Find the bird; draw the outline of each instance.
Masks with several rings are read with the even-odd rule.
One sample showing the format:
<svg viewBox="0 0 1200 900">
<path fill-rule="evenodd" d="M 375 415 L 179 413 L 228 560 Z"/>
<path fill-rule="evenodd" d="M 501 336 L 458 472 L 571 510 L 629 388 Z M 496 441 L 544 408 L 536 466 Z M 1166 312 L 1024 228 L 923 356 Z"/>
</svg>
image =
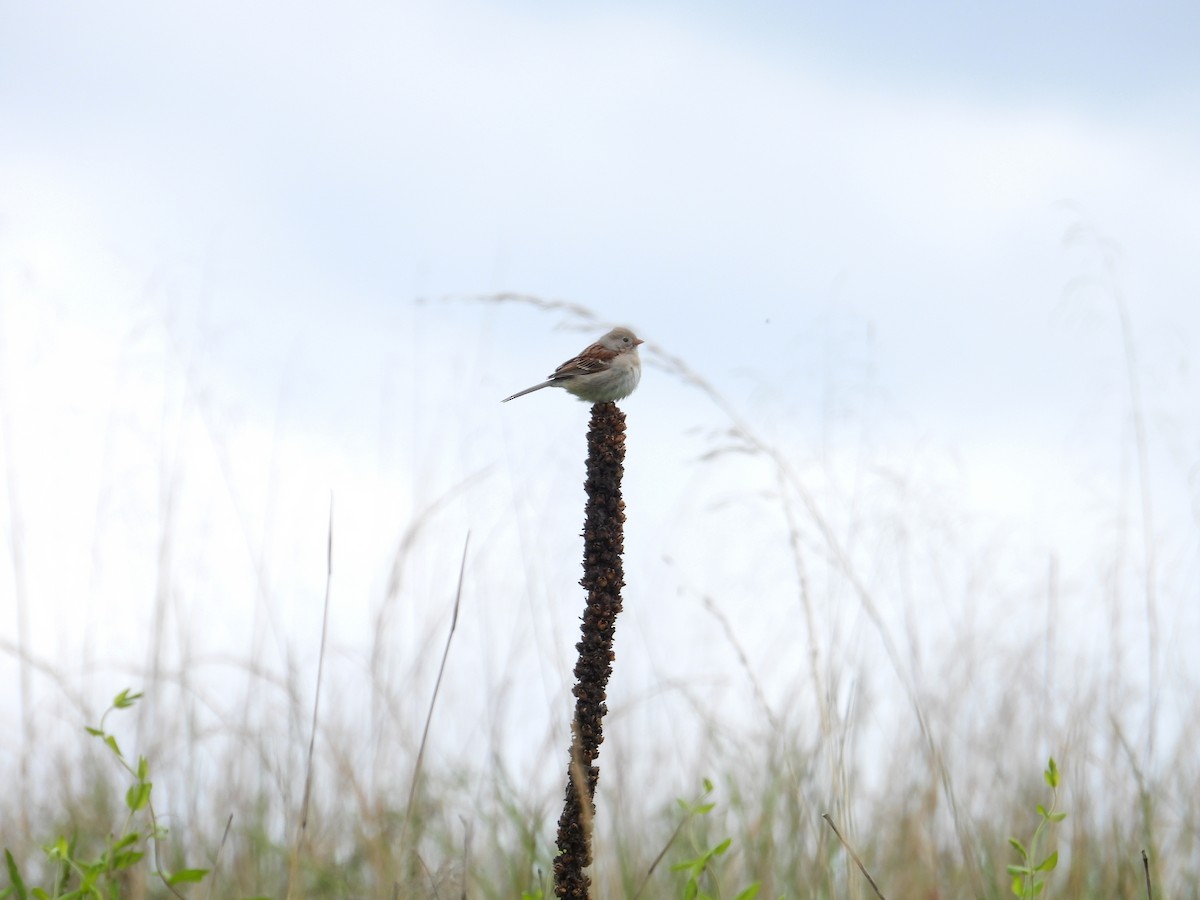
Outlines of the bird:
<svg viewBox="0 0 1200 900">
<path fill-rule="evenodd" d="M 551 386 L 561 387 L 582 400 L 593 403 L 610 402 L 623 399 L 631 394 L 640 380 L 641 367 L 637 347 L 643 343 L 629 328 L 616 327 L 576 356 L 557 367 L 547 380 L 505 398 L 502 402 L 506 402 L 529 393 Z"/>
</svg>

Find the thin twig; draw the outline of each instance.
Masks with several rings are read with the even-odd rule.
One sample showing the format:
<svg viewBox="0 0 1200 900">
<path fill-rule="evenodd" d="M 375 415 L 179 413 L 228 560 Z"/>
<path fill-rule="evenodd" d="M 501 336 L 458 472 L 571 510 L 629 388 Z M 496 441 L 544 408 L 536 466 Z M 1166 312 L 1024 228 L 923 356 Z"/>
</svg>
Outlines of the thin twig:
<svg viewBox="0 0 1200 900">
<path fill-rule="evenodd" d="M 1153 900 L 1153 895 L 1150 870 L 1147 852 L 1143 849 L 1141 853 L 1144 868 L 1147 896 L 1148 900 Z"/>
<path fill-rule="evenodd" d="M 835 825 L 830 815 L 827 813 L 822 816 L 827 822 L 834 833 L 850 855 L 855 863 L 872 887 L 876 895 L 881 900 L 885 900 L 884 896 L 857 854 L 853 848 L 841 834 Z"/>
<path fill-rule="evenodd" d="M 155 873 L 169 892 L 180 900 L 187 900 L 171 883 L 167 874 L 162 867 L 159 851 L 159 846 L 164 831 L 158 827 L 158 819 L 151 801 L 147 801 L 147 810 L 150 818 L 153 831 L 153 849 Z"/>
<path fill-rule="evenodd" d="M 1078 221 L 1068 229 L 1064 239 L 1066 245 L 1092 245 L 1099 258 L 1103 273 L 1101 283 L 1106 285 L 1117 314 L 1130 402 L 1130 413 L 1134 439 L 1135 459 L 1141 504 L 1141 535 L 1144 565 L 1145 614 L 1147 630 L 1147 670 L 1150 713 L 1146 730 L 1145 760 L 1154 755 L 1159 695 L 1159 641 L 1157 544 L 1152 489 L 1150 481 L 1151 465 L 1144 393 L 1141 384 L 1141 371 L 1129 306 L 1119 279 L 1118 260 L 1119 246 L 1077 210 Z"/>
<path fill-rule="evenodd" d="M 407 847 L 407 837 L 415 803 L 416 794 L 433 715 L 443 678 L 452 641 L 456 628 L 460 609 L 470 533 L 468 532 L 465 540 L 450 627 L 434 687 L 414 767 L 401 834 L 400 844 L 402 848 Z"/>
</svg>

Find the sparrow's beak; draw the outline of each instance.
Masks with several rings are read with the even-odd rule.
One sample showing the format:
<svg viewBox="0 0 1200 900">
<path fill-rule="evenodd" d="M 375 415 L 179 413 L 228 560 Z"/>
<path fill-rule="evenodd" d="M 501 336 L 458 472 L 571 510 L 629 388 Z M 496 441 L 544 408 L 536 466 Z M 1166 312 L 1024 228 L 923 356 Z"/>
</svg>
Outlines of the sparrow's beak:
<svg viewBox="0 0 1200 900">
<path fill-rule="evenodd" d="M 645 341 L 641 339 L 636 339 L 635 337 L 635 346 L 641 345 L 641 344 L 645 343 Z"/>
</svg>

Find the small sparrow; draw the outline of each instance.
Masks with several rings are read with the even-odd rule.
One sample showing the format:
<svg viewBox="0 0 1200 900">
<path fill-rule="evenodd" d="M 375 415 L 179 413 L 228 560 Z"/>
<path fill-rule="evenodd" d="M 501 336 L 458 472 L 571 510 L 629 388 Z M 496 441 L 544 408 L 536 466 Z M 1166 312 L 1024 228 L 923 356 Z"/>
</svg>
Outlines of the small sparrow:
<svg viewBox="0 0 1200 900">
<path fill-rule="evenodd" d="M 505 398 L 505 402 L 549 386 L 561 387 L 582 400 L 593 403 L 611 402 L 625 398 L 633 392 L 640 380 L 640 362 L 637 346 L 643 343 L 629 328 L 617 327 L 574 357 L 561 365 L 543 382 Z"/>
</svg>

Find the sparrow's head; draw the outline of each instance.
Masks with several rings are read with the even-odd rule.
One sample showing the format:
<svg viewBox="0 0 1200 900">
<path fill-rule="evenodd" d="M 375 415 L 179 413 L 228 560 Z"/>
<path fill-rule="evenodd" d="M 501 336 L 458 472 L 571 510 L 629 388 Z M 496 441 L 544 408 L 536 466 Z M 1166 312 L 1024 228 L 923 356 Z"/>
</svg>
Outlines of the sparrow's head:
<svg viewBox="0 0 1200 900">
<path fill-rule="evenodd" d="M 599 343 L 607 349 L 619 352 L 626 352 L 636 350 L 636 347 L 645 342 L 640 339 L 628 328 L 619 327 L 614 329 L 601 338 Z"/>
</svg>

